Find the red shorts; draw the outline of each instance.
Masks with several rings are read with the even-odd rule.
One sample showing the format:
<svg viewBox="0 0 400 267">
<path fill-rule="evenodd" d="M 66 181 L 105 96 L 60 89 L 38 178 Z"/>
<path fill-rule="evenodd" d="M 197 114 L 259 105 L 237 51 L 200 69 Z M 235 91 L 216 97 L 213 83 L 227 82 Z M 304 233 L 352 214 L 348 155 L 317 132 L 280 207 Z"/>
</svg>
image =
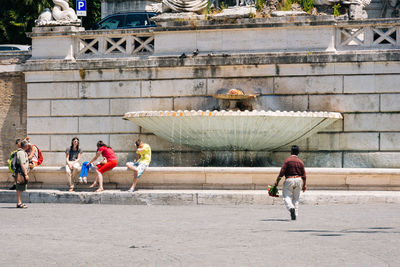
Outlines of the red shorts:
<svg viewBox="0 0 400 267">
<path fill-rule="evenodd" d="M 117 166 L 118 161 L 117 160 L 113 160 L 111 161 L 110 161 L 104 164 L 99 164 L 97 165 L 98 169 L 99 172 L 103 174 L 104 173 L 107 171 L 108 171 L 112 169 Z"/>
</svg>

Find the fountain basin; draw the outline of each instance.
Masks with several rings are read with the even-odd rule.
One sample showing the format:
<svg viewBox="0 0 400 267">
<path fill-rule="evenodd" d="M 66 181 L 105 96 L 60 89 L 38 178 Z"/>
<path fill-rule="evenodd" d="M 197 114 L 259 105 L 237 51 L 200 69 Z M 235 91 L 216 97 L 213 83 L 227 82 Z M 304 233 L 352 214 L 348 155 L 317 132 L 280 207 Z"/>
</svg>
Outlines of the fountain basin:
<svg viewBox="0 0 400 267">
<path fill-rule="evenodd" d="M 325 128 L 334 122 L 343 118 L 340 113 L 332 112 L 315 112 L 271 111 L 206 111 L 190 111 L 187 110 L 183 111 L 149 111 L 129 112 L 125 114 L 123 118 L 129 120 L 146 129 L 158 136 L 176 144 L 182 145 L 186 145 L 203 150 L 273 150 L 278 148 L 303 139 Z"/>
</svg>

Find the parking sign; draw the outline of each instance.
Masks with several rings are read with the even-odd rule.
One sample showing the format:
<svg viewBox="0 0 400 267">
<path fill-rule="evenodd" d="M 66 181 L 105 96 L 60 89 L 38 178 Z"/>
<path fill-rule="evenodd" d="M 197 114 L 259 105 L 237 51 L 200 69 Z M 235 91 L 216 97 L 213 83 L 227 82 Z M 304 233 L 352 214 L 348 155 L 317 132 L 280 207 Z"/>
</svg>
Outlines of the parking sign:
<svg viewBox="0 0 400 267">
<path fill-rule="evenodd" d="M 87 16 L 87 9 L 86 0 L 76 0 L 76 6 L 77 16 Z"/>
</svg>

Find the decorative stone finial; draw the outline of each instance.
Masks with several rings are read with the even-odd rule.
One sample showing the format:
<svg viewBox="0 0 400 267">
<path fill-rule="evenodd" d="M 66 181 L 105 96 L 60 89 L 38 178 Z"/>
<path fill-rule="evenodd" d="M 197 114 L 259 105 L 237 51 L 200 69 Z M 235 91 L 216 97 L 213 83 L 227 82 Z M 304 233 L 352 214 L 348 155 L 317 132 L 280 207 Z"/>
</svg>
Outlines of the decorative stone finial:
<svg viewBox="0 0 400 267">
<path fill-rule="evenodd" d="M 52 0 L 55 5 L 51 13 L 49 8 L 47 8 L 40 14 L 38 19 L 35 22 L 36 26 L 80 26 L 81 20 L 77 16 L 74 10 L 70 8 L 67 0 Z"/>
</svg>

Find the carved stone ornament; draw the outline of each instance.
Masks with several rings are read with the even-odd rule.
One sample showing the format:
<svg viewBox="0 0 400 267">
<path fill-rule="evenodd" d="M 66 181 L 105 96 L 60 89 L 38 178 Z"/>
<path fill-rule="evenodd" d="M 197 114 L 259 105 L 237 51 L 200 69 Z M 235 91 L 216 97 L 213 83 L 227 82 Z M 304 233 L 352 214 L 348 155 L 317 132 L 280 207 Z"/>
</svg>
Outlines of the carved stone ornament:
<svg viewBox="0 0 400 267">
<path fill-rule="evenodd" d="M 52 0 L 55 6 L 54 6 L 52 11 L 47 8 L 40 14 L 37 20 L 35 20 L 35 25 L 38 26 L 80 26 L 81 20 L 77 16 L 74 9 L 70 8 L 67 0 Z"/>
<path fill-rule="evenodd" d="M 162 0 L 162 2 L 149 5 L 146 6 L 146 11 L 151 12 L 163 13 L 166 12 L 192 12 L 199 13 L 207 7 L 208 1 L 209 0 Z"/>
<path fill-rule="evenodd" d="M 340 3 L 340 4 L 349 6 L 349 15 L 350 19 L 355 20 L 360 20 L 367 19 L 368 15 L 366 11 L 365 12 L 365 7 L 369 5 L 371 2 L 371 0 L 316 0 L 314 1 L 315 5 L 334 5 Z"/>
</svg>

